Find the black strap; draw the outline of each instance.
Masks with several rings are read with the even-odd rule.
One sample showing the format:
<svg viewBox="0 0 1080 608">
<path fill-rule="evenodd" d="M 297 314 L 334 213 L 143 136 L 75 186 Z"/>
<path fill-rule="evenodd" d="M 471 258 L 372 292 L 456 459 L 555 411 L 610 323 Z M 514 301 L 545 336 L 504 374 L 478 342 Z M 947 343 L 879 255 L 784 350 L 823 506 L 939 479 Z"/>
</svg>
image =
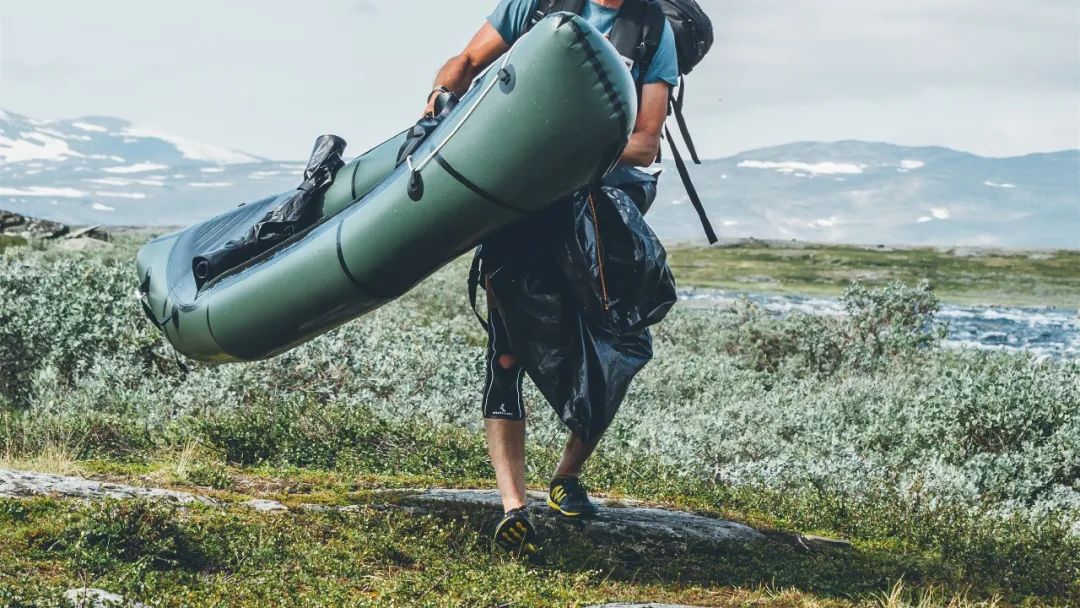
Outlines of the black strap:
<svg viewBox="0 0 1080 608">
<path fill-rule="evenodd" d="M 616 49 L 620 55 L 632 61 L 639 73 L 635 83 L 638 101 L 641 101 L 645 77 L 652 63 L 661 39 L 666 18 L 661 8 L 655 3 L 648 0 L 625 0 L 608 36 L 609 41 Z"/>
<path fill-rule="evenodd" d="M 710 221 L 707 216 L 702 202 L 692 182 L 685 163 L 677 147 L 669 129 L 665 126 L 665 135 L 672 153 L 673 158 L 688 196 L 698 215 L 707 238 L 710 244 L 715 244 L 718 240 Z"/>
<path fill-rule="evenodd" d="M 580 15 L 584 9 L 585 0 L 539 0 L 537 7 L 527 24 L 526 31 L 530 30 L 545 17 L 550 14 L 557 12 L 568 12 Z"/>
<path fill-rule="evenodd" d="M 680 76 L 678 90 L 678 96 L 675 98 L 673 90 L 670 94 L 669 103 L 674 114 L 683 140 L 687 147 L 692 160 L 696 164 L 701 164 L 695 146 L 691 137 L 682 111 L 684 102 L 685 84 L 685 79 Z"/>
<path fill-rule="evenodd" d="M 482 262 L 478 248 L 474 255 L 469 273 L 468 282 L 468 295 L 470 303 L 470 308 L 484 329 L 488 330 L 489 326 L 488 322 L 479 313 L 476 307 L 476 302 L 478 290 L 482 275 Z"/>
</svg>

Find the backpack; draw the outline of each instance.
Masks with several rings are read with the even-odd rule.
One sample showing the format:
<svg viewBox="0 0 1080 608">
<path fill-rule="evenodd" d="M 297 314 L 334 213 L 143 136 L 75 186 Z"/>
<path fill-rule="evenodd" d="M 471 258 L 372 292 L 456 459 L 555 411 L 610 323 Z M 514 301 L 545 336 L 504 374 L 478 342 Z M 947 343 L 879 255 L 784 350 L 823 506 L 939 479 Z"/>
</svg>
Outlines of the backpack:
<svg viewBox="0 0 1080 608">
<path fill-rule="evenodd" d="M 651 65 L 663 33 L 664 19 L 670 24 L 674 35 L 680 76 L 677 96 L 672 89 L 668 102 L 668 114 L 675 116 L 683 140 L 694 164 L 701 164 L 683 114 L 686 75 L 698 65 L 711 48 L 714 40 L 711 21 L 695 0 L 625 0 L 608 39 L 617 51 L 633 65 L 639 66 L 639 74 L 644 75 Z M 664 135 L 688 196 L 698 215 L 710 245 L 718 240 L 691 179 L 684 160 L 673 139 L 669 130 L 665 124 Z M 581 14 L 586 0 L 540 0 L 527 26 L 529 30 L 550 13 L 562 11 Z M 642 84 L 638 83 L 638 94 L 640 98 Z"/>
</svg>

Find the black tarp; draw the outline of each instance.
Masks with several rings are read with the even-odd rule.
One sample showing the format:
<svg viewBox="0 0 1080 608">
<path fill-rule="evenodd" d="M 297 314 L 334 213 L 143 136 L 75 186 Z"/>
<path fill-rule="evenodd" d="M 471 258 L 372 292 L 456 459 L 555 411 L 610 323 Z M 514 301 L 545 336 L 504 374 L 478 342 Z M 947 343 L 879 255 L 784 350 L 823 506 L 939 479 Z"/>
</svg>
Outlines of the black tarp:
<svg viewBox="0 0 1080 608">
<path fill-rule="evenodd" d="M 344 164 L 342 156 L 346 146 L 345 140 L 333 135 L 324 135 L 317 138 L 304 173 L 304 181 L 293 191 L 279 195 L 278 200 L 255 224 L 248 227 L 242 235 L 192 257 L 192 272 L 197 287 L 201 288 L 204 283 L 272 248 L 294 235 L 315 224 L 320 218 L 316 202 L 332 183 L 336 173 Z"/>
<path fill-rule="evenodd" d="M 536 386 L 563 421 L 584 442 L 605 431 L 620 406 L 633 378 L 653 357 L 650 326 L 662 320 L 676 301 L 675 283 L 662 245 L 645 221 L 642 214 L 655 196 L 655 178 L 635 169 L 617 168 L 600 185 L 588 187 L 553 205 L 539 217 L 532 217 L 485 241 L 479 253 L 486 281 L 506 327 L 510 347 Z"/>
</svg>

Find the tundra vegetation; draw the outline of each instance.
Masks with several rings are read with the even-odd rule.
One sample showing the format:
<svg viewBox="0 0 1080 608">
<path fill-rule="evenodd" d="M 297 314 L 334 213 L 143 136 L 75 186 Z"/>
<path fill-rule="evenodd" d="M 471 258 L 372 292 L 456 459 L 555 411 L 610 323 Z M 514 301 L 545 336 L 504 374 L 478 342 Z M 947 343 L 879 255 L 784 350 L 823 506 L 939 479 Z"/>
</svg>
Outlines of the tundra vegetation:
<svg viewBox="0 0 1080 608">
<path fill-rule="evenodd" d="M 0 467 L 79 475 L 204 493 L 225 502 L 227 507 L 173 506 L 140 501 L 82 503 L 51 498 L 0 499 L 0 606 L 57 606 L 68 587 L 96 586 L 156 606 L 569 606 L 618 600 L 663 601 L 722 606 L 876 606 L 1077 605 L 1080 595 L 1080 362 L 942 347 L 935 289 L 917 280 L 845 288 L 846 317 L 768 317 L 748 303 L 726 309 L 678 308 L 654 331 L 656 358 L 638 379 L 585 479 L 594 491 L 748 523 L 770 533 L 800 532 L 849 539 L 852 548 L 806 552 L 780 543 L 719 548 L 667 541 L 597 543 L 563 529 L 551 529 L 546 562 L 530 565 L 490 554 L 485 534 L 492 515 L 468 509 L 421 515 L 369 507 L 374 490 L 421 486 L 492 487 L 478 407 L 484 338 L 464 300 L 465 261 L 455 262 L 396 303 L 269 362 L 225 366 L 181 365 L 138 308 L 131 260 L 140 239 L 128 236 L 107 249 L 72 254 L 39 244 L 9 247 L 0 257 Z M 529 484 L 545 489 L 564 434 L 553 413 L 531 388 Z M 702 266 L 720 252 L 674 252 L 678 279 L 701 283 L 732 270 Z M 358 509 L 261 514 L 234 504 L 254 496 L 290 504 L 358 505 Z M 1046 284 L 1076 284 L 1076 265 L 1067 277 L 1052 269 Z M 955 282 L 954 270 L 934 279 Z"/>
<path fill-rule="evenodd" d="M 923 247 L 846 246 L 767 241 L 747 239 L 712 248 L 682 248 L 672 251 L 671 264 L 683 284 L 701 287 L 837 296 L 854 280 L 878 288 L 897 281 L 910 285 L 929 279 L 937 296 L 948 302 L 1021 306 L 1043 306 L 1080 307 L 1080 250 L 1017 251 L 986 248 L 957 248 L 946 250 Z"/>
</svg>

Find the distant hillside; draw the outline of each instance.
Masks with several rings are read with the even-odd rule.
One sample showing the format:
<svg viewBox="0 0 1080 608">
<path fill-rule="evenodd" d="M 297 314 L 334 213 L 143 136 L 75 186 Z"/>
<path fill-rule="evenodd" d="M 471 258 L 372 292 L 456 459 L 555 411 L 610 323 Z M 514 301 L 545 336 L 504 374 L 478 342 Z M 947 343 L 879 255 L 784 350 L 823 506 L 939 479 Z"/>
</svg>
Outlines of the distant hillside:
<svg viewBox="0 0 1080 608">
<path fill-rule="evenodd" d="M 117 118 L 91 116 L 68 120 L 45 121 L 0 111 L 0 206 L 15 212 L 75 224 L 186 225 L 256 198 L 297 185 L 304 166 L 301 162 L 276 162 L 227 148 L 215 146 L 138 127 Z"/>
<path fill-rule="evenodd" d="M 718 232 L 727 236 L 749 236 L 837 243 L 894 243 L 936 245 L 983 245 L 1036 248 L 1080 248 L 1080 150 L 997 159 L 936 147 L 910 147 L 855 141 L 829 143 L 797 143 L 745 152 L 726 159 L 703 161 L 703 165 L 690 168 Z M 666 169 L 659 199 L 649 219 L 659 233 L 671 240 L 699 239 L 700 229 L 673 166 Z"/>
<path fill-rule="evenodd" d="M 751 151 L 690 168 L 720 235 L 831 242 L 1080 248 L 1080 150 L 997 159 L 936 147 L 910 147 L 855 141 L 830 143 L 797 143 Z M 0 208 L 76 224 L 183 225 L 298 184 L 303 162 L 281 162 L 140 128 L 118 118 L 98 117 L 45 121 L 0 111 Z M 666 162 L 660 197 L 648 219 L 666 241 L 702 241 L 701 231 L 673 167 Z M 373 142 L 355 142 L 350 152 L 357 153 Z"/>
</svg>

